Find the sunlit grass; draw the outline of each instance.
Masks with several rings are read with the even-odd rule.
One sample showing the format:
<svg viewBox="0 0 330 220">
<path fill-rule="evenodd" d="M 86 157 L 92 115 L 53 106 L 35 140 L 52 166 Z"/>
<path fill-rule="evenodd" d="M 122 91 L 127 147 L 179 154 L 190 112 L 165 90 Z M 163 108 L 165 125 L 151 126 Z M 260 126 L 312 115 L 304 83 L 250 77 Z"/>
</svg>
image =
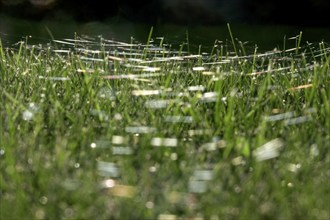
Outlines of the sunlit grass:
<svg viewBox="0 0 330 220">
<path fill-rule="evenodd" d="M 330 47 L 325 43 L 303 43 L 301 34 L 287 40 L 283 47 L 267 52 L 259 52 L 257 47 L 252 47 L 235 39 L 229 28 L 231 39 L 227 41 L 216 41 L 210 51 L 204 51 L 202 47 L 192 52 L 187 41 L 176 47 L 162 37 L 154 37 L 151 30 L 147 43 L 135 42 L 121 42 L 100 37 L 76 36 L 72 39 L 54 39 L 48 44 L 30 45 L 28 38 L 14 45 L 0 45 L 0 113 L 1 219 L 185 219 L 329 219 L 329 209 L 330 77 L 329 73 Z M 292 41 L 295 47 L 286 48 Z"/>
</svg>

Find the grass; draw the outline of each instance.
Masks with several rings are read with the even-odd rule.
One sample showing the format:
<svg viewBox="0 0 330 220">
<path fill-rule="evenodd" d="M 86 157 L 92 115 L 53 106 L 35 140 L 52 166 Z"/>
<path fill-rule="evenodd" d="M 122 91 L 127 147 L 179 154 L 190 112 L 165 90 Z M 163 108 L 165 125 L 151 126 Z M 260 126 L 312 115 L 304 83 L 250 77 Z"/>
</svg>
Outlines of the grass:
<svg viewBox="0 0 330 220">
<path fill-rule="evenodd" d="M 202 46 L 193 52 L 188 42 L 175 46 L 163 38 L 153 37 L 151 31 L 146 44 L 133 41 L 128 43 L 96 37 L 76 36 L 72 39 L 53 40 L 48 44 L 30 46 L 28 37 L 14 46 L 0 45 L 0 147 L 1 219 L 329 219 L 329 200 L 330 86 L 329 64 L 330 60 L 330 46 L 325 43 L 303 43 L 301 34 L 285 41 L 282 48 L 260 54 L 257 47 L 252 47 L 236 40 L 230 30 L 231 41 L 216 41 L 210 51 L 204 51 Z M 287 47 L 293 41 L 294 47 Z"/>
</svg>

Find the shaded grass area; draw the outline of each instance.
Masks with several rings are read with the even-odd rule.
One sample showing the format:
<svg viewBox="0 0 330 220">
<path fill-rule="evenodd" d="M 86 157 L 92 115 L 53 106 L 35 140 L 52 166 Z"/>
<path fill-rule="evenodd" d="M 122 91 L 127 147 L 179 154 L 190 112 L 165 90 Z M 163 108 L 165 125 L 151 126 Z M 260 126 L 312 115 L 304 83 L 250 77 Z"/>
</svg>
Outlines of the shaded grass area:
<svg viewBox="0 0 330 220">
<path fill-rule="evenodd" d="M 174 219 L 178 218 L 219 219 L 329 219 L 329 181 L 330 105 L 329 75 L 330 47 L 325 43 L 302 43 L 300 34 L 292 40 L 295 46 L 263 53 L 233 38 L 227 41 L 217 41 L 208 52 L 198 48 L 195 54 L 188 41 L 175 46 L 162 37 L 153 37 L 151 30 L 147 43 L 115 41 L 101 37 L 76 36 L 72 39 L 52 40 L 49 44 L 30 45 L 28 38 L 14 46 L 0 45 L 0 113 L 1 219 Z"/>
</svg>

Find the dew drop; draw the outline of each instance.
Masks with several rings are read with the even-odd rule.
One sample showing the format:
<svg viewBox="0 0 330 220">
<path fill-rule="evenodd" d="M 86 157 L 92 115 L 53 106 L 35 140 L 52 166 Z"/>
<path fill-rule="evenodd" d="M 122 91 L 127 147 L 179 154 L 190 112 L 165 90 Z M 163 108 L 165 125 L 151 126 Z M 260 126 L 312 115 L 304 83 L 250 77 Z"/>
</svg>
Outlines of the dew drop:
<svg viewBox="0 0 330 220">
<path fill-rule="evenodd" d="M 292 186 L 294 185 L 290 182 L 286 185 L 290 188 L 294 187 Z"/>
<path fill-rule="evenodd" d="M 178 156 L 177 157 L 177 153 L 172 153 L 170 157 L 172 161 L 173 159 L 173 161 L 177 160 Z"/>
<path fill-rule="evenodd" d="M 157 168 L 155 166 L 151 166 L 150 168 L 149 166 L 149 171 L 152 173 L 156 172 Z"/>
<path fill-rule="evenodd" d="M 150 201 L 149 200 L 146 204 L 146 208 L 150 209 L 154 208 L 154 203 Z"/>
<path fill-rule="evenodd" d="M 44 196 L 42 196 L 39 200 L 40 203 L 44 205 L 46 205 L 48 201 L 48 198 Z"/>
<path fill-rule="evenodd" d="M 28 121 L 32 120 L 34 115 L 31 111 L 27 110 L 25 111 L 24 111 L 22 116 L 23 118 L 23 120 Z"/>
<path fill-rule="evenodd" d="M 109 179 L 102 181 L 101 185 L 103 186 L 101 187 L 107 188 L 111 188 L 115 186 L 115 181 L 112 179 Z"/>
<path fill-rule="evenodd" d="M 35 213 L 36 220 L 37 219 L 44 219 L 45 218 L 45 214 L 44 210 L 40 209 L 38 209 Z"/>
</svg>

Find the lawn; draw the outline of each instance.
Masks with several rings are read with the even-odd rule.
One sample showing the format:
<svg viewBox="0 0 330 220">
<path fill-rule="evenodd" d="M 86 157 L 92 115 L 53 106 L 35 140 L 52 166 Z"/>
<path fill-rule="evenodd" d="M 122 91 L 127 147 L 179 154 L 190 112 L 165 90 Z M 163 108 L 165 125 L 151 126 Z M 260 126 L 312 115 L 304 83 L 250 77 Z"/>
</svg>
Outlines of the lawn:
<svg viewBox="0 0 330 220">
<path fill-rule="evenodd" d="M 216 40 L 210 49 L 189 44 L 189 35 L 179 44 L 173 44 L 163 37 L 152 36 L 152 28 L 146 42 L 123 42 L 96 36 L 82 36 L 74 35 L 72 39 L 54 39 L 42 44 L 30 44 L 28 36 L 13 46 L 0 41 L 0 219 L 158 219 L 162 220 L 191 219 L 330 219 L 330 157 L 329 153 L 330 139 L 330 46 L 324 42 L 309 43 L 303 40 L 303 34 L 284 39 L 282 47 L 266 52 L 259 52 L 257 47 L 237 40 L 229 29 L 230 39 Z"/>
</svg>

